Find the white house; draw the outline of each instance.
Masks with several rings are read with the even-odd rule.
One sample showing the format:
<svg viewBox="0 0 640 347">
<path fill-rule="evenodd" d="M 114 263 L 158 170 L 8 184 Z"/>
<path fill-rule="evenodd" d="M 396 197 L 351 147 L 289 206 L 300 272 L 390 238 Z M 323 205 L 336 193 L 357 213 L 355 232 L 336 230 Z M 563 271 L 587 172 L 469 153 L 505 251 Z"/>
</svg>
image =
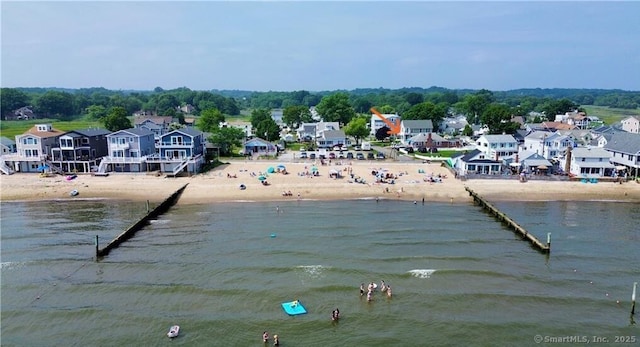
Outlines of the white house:
<svg viewBox="0 0 640 347">
<path fill-rule="evenodd" d="M 609 152 L 611 156 L 610 160 L 612 163 L 620 168 L 625 167 L 629 169 L 629 174 L 637 177 L 640 173 L 640 134 L 636 134 L 624 132 L 616 132 L 618 133 L 613 133 L 604 148 L 605 150 Z"/>
<path fill-rule="evenodd" d="M 623 130 L 630 133 L 639 134 L 640 132 L 640 121 L 637 117 L 631 116 L 626 118 L 621 121 L 622 126 L 622 130 Z"/>
<path fill-rule="evenodd" d="M 476 149 L 468 153 L 454 156 L 452 160 L 454 163 L 454 168 L 458 175 L 463 176 L 474 174 L 496 175 L 501 173 L 502 163 L 487 157 L 485 153 L 478 149 Z"/>
<path fill-rule="evenodd" d="M 278 151 L 276 145 L 260 138 L 254 138 L 247 141 L 243 144 L 244 152 L 242 152 L 246 155 L 258 156 L 262 155 L 273 156 L 277 155 Z"/>
<path fill-rule="evenodd" d="M 376 134 L 377 131 L 383 127 L 387 125 L 386 124 L 380 117 L 375 114 L 371 114 L 370 125 L 370 133 L 372 136 Z M 400 122 L 401 118 L 398 114 L 381 114 L 385 119 L 395 124 L 397 124 Z"/>
<path fill-rule="evenodd" d="M 341 130 L 324 130 L 321 135 L 316 141 L 318 148 L 331 148 L 337 145 L 342 145 L 347 146 L 347 143 L 345 133 Z"/>
<path fill-rule="evenodd" d="M 530 151 L 539 154 L 547 159 L 552 159 L 564 155 L 568 147 L 576 147 L 575 142 L 572 137 L 566 135 L 562 135 L 558 132 L 534 131 L 525 137 L 522 150 Z"/>
<path fill-rule="evenodd" d="M 508 157 L 518 152 L 518 141 L 511 135 L 481 135 L 476 142 L 477 148 L 485 154 L 487 158 L 491 158 L 494 160 L 501 160 L 505 157 Z"/>
<path fill-rule="evenodd" d="M 569 155 L 559 159 L 561 167 L 566 168 L 567 166 L 567 160 L 569 160 L 569 173 L 579 177 L 590 178 L 598 178 L 606 176 L 611 176 L 611 172 L 614 168 L 614 166 L 610 161 L 611 153 L 602 148 L 594 147 L 579 147 L 571 150 L 571 155 Z"/>
</svg>

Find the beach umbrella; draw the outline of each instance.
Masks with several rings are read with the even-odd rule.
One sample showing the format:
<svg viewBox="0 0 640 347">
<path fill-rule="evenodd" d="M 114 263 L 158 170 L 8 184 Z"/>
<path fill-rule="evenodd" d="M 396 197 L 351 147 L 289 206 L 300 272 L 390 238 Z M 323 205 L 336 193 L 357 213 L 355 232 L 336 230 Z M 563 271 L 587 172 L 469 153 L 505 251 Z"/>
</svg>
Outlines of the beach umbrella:
<svg viewBox="0 0 640 347">
<path fill-rule="evenodd" d="M 274 173 L 275 171 L 274 167 L 268 167 L 267 172 L 270 173 Z"/>
<path fill-rule="evenodd" d="M 319 169 L 315 166 L 312 166 L 311 169 L 312 172 L 317 172 L 318 170 Z"/>
<path fill-rule="evenodd" d="M 44 164 L 43 164 L 39 166 L 38 166 L 37 170 L 43 172 L 44 172 L 44 171 L 49 169 L 49 166 Z"/>
<path fill-rule="evenodd" d="M 280 163 L 277 167 L 277 169 L 281 170 L 285 170 L 286 169 L 285 165 L 281 164 Z"/>
<path fill-rule="evenodd" d="M 259 176 L 258 179 L 259 181 L 263 181 L 267 179 L 267 177 L 263 175 Z"/>
</svg>

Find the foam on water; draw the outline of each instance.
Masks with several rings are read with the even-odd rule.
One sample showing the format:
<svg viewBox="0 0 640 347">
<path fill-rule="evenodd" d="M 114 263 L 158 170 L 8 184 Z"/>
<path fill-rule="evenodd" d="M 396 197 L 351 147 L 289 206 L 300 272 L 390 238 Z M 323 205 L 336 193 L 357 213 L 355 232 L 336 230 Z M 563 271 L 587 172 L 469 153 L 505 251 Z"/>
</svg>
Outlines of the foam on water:
<svg viewBox="0 0 640 347">
<path fill-rule="evenodd" d="M 0 270 L 4 271 L 7 270 L 11 270 L 19 268 L 24 266 L 26 264 L 23 262 L 4 262 L 0 263 Z"/>
<path fill-rule="evenodd" d="M 407 272 L 413 276 L 419 278 L 430 278 L 432 274 L 436 272 L 438 270 L 432 269 L 414 269 Z"/>
<path fill-rule="evenodd" d="M 322 265 L 300 265 L 295 268 L 300 269 L 306 273 L 310 275 L 310 277 L 314 278 L 318 278 L 322 276 L 324 271 L 324 270 L 328 268 Z"/>
</svg>

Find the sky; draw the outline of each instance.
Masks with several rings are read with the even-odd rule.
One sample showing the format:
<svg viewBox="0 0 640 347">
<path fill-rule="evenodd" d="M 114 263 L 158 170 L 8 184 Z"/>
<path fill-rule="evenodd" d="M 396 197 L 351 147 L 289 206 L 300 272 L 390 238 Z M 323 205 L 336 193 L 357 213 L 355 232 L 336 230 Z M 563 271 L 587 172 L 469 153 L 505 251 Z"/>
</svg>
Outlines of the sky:
<svg viewBox="0 0 640 347">
<path fill-rule="evenodd" d="M 3 87 L 51 87 L 74 88 L 102 87 L 114 90 L 150 90 L 158 86 L 165 89 L 184 87 L 194 90 L 231 89 L 258 91 L 320 91 L 363 88 L 443 87 L 453 89 L 487 89 L 495 91 L 523 88 L 588 88 L 640 90 L 640 2 L 516 1 L 488 2 L 465 2 L 271 1 L 209 1 L 191 2 L 153 1 L 43 2 L 2 0 L 1 5 L 1 57 L 0 82 Z"/>
</svg>

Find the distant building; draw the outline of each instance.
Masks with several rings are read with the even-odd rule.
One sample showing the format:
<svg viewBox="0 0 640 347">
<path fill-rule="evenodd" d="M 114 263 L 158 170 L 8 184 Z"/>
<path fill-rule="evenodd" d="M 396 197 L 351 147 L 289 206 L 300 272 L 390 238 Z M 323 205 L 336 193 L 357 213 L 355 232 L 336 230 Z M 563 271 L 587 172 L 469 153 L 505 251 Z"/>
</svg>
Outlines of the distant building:
<svg viewBox="0 0 640 347">
<path fill-rule="evenodd" d="M 636 117 L 632 116 L 626 118 L 621 121 L 622 126 L 622 130 L 626 131 L 627 132 L 636 134 L 640 133 L 640 119 Z"/>
</svg>

